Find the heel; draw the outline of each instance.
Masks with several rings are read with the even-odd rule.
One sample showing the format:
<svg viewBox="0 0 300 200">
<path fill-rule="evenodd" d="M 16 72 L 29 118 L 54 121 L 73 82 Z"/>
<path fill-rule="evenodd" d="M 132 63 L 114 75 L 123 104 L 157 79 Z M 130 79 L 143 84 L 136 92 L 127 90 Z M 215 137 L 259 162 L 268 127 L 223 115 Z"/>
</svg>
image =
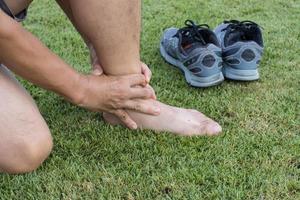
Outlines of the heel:
<svg viewBox="0 0 300 200">
<path fill-rule="evenodd" d="M 254 81 L 259 79 L 259 74 L 258 69 L 246 70 L 236 69 L 225 64 L 224 63 L 223 71 L 223 75 L 224 73 L 225 78 L 233 80 L 246 81 Z"/>
</svg>

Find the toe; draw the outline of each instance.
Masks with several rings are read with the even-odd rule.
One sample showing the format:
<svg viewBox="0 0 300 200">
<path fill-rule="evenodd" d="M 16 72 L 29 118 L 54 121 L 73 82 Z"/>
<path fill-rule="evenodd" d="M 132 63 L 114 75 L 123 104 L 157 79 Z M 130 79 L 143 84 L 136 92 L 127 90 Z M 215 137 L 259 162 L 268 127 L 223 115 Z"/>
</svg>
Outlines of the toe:
<svg viewBox="0 0 300 200">
<path fill-rule="evenodd" d="M 206 134 L 209 135 L 217 135 L 221 133 L 222 132 L 222 128 L 219 124 L 215 122 L 210 122 L 212 123 L 208 123 L 206 127 Z"/>
</svg>

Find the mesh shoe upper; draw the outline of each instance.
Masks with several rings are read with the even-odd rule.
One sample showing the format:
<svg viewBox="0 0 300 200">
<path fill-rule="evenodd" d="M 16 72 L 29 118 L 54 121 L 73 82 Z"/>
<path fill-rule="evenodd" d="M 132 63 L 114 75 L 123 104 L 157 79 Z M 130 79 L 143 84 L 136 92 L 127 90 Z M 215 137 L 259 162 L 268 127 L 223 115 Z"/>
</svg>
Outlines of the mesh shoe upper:
<svg viewBox="0 0 300 200">
<path fill-rule="evenodd" d="M 232 67 L 237 69 L 246 70 L 257 69 L 261 59 L 263 51 L 263 42 L 262 33 L 260 27 L 256 23 L 249 21 L 242 21 L 232 20 L 230 21 L 226 21 L 215 29 L 215 32 L 218 38 L 222 48 L 223 54 L 222 53 L 224 63 Z"/>
<path fill-rule="evenodd" d="M 180 29 L 174 28 L 170 28 L 165 31 L 162 40 L 162 44 L 165 50 L 169 55 L 183 63 L 185 67 L 189 69 L 195 76 L 204 77 L 213 75 L 220 72 L 220 69 L 222 65 L 221 50 L 218 40 L 214 32 L 209 29 L 207 25 L 195 25 L 193 21 L 187 20 L 186 23 L 186 27 Z"/>
</svg>

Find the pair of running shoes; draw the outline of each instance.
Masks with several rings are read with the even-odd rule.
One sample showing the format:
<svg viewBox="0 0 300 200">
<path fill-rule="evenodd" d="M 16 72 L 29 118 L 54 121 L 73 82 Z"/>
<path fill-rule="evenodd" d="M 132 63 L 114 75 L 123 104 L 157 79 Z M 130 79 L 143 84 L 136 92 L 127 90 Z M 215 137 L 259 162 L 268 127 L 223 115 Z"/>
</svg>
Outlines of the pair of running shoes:
<svg viewBox="0 0 300 200">
<path fill-rule="evenodd" d="M 263 49 L 263 40 L 261 27 L 253 21 L 239 21 L 235 20 L 225 21 L 212 31 L 207 24 L 196 25 L 192 20 L 186 20 L 184 28 L 169 28 L 164 33 L 160 43 L 160 50 L 161 54 L 166 61 L 182 70 L 184 73 L 186 81 L 191 85 L 197 87 L 208 87 L 220 84 L 224 81 L 224 77 L 228 79 L 240 81 L 253 81 L 259 79 L 259 74 L 258 67 L 262 57 Z"/>
</svg>

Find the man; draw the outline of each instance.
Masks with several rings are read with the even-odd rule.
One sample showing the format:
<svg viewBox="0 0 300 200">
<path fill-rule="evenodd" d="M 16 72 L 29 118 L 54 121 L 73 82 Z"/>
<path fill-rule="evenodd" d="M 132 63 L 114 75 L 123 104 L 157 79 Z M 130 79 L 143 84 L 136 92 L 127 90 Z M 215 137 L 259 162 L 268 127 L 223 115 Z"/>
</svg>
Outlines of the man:
<svg viewBox="0 0 300 200">
<path fill-rule="evenodd" d="M 76 105 L 86 108 L 92 111 L 103 112 L 104 119 L 110 124 L 122 124 L 132 129 L 140 128 L 161 131 L 167 131 L 182 135 L 215 135 L 221 132 L 221 127 L 215 122 L 197 111 L 172 107 L 159 102 L 155 98 L 153 90 L 148 84 L 150 80 L 151 73 L 147 66 L 140 63 L 140 34 L 141 4 L 140 0 L 118 0 L 114 1 L 108 0 L 57 0 L 59 4 L 83 38 L 90 50 L 94 68 L 94 75 L 84 75 L 77 72 L 48 49 L 36 38 L 20 26 L 18 22 L 26 17 L 26 9 L 32 0 L 0 0 L 0 62 L 3 64 L 0 69 L 0 172 L 13 173 L 23 173 L 35 170 L 48 156 L 52 148 L 52 140 L 50 132 L 38 109 L 30 96 L 17 82 L 10 73 L 11 71 L 39 86 L 57 93 Z"/>
</svg>

